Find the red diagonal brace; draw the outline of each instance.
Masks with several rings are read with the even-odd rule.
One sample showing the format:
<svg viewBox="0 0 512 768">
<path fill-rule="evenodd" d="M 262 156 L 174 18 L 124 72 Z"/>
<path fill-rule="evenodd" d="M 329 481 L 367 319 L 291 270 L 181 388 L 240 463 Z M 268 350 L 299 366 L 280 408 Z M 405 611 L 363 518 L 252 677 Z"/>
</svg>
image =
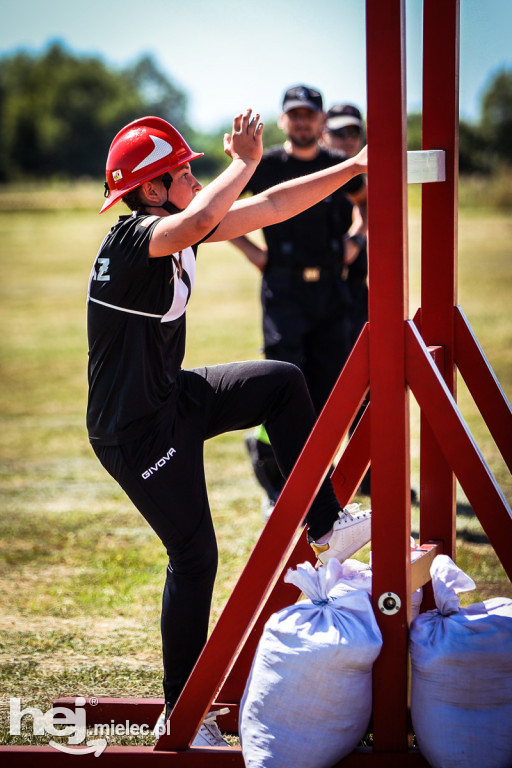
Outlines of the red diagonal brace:
<svg viewBox="0 0 512 768">
<path fill-rule="evenodd" d="M 342 507 L 349 503 L 369 466 L 370 446 L 370 436 L 371 404 L 369 403 L 366 408 L 333 472 L 331 479 L 338 499 Z"/>
<path fill-rule="evenodd" d="M 456 404 L 415 326 L 411 321 L 406 321 L 406 342 L 407 380 L 419 404 L 446 459 L 462 486 L 494 549 L 509 577 L 512 578 L 512 543 L 511 534 L 512 512 L 502 492 L 489 469 L 464 421 Z"/>
<path fill-rule="evenodd" d="M 461 308 L 457 306 L 455 310 L 455 362 L 508 467 L 512 472 L 512 409 L 468 322 Z"/>
</svg>

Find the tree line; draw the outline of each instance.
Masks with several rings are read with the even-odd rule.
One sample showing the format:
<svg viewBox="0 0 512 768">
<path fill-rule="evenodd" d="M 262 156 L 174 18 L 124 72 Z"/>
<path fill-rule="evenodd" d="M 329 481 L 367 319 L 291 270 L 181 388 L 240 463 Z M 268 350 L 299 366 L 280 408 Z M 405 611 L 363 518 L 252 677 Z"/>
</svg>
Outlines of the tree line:
<svg viewBox="0 0 512 768">
<path fill-rule="evenodd" d="M 476 124 L 461 120 L 459 127 L 459 171 L 464 174 L 478 173 L 488 175 L 505 167 L 512 168 L 512 69 L 501 69 L 492 76 L 483 95 L 479 119 Z M 414 150 L 421 149 L 421 114 L 408 115 L 408 147 Z"/>
<path fill-rule="evenodd" d="M 224 128 L 213 134 L 197 134 L 187 123 L 188 96 L 160 70 L 151 56 L 142 56 L 135 64 L 117 70 L 108 65 L 100 57 L 76 55 L 59 42 L 54 42 L 38 55 L 22 51 L 0 57 L 0 182 L 54 177 L 69 179 L 84 177 L 103 178 L 106 156 L 112 138 L 122 126 L 144 114 L 155 114 L 168 120 L 185 135 L 190 144 L 201 148 L 205 155 L 195 166 L 199 175 L 208 176 L 217 173 L 226 163 L 221 140 Z M 483 97 L 480 121 L 475 125 L 461 121 L 460 128 L 460 172 L 489 174 L 501 164 L 512 165 L 512 70 L 502 70 L 493 77 Z M 408 141 L 410 149 L 421 149 L 421 115 L 410 115 L 408 119 Z M 275 126 L 266 125 L 266 146 L 283 140 L 283 135 Z"/>
<path fill-rule="evenodd" d="M 112 69 L 99 57 L 74 55 L 59 42 L 54 42 L 39 56 L 22 51 L 0 58 L 0 181 L 7 182 L 19 179 L 55 177 L 68 178 L 103 177 L 107 152 L 113 137 L 123 125 L 145 114 L 155 114 L 172 121 L 178 130 L 187 134 L 189 130 L 186 120 L 187 96 L 163 74 L 150 56 L 143 56 L 135 64 L 119 70 Z"/>
</svg>

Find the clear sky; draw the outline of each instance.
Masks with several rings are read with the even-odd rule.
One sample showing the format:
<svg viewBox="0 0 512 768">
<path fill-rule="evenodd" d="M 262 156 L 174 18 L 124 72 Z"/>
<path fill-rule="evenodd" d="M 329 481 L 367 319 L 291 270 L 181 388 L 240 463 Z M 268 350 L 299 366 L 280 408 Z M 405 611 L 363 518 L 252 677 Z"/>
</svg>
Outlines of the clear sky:
<svg viewBox="0 0 512 768">
<path fill-rule="evenodd" d="M 304 82 L 323 91 L 327 107 L 336 102 L 350 101 L 366 109 L 364 0 L 261 0 L 249 3 L 242 0 L 94 0 L 78 3 L 66 0 L 2 0 L 2 22 L 0 26 L 0 53 L 9 53 L 21 48 L 41 52 L 51 40 L 60 40 L 74 52 L 101 55 L 108 63 L 120 67 L 133 62 L 144 53 L 152 53 L 158 65 L 189 97 L 188 121 L 197 129 L 211 130 L 230 120 L 233 114 L 249 106 L 260 112 L 263 120 L 273 119 L 278 114 L 284 90 L 291 85 Z M 492 74 L 501 68 L 512 68 L 512 0 L 461 0 L 461 52 L 460 117 L 473 121 L 478 120 L 482 94 Z M 421 110 L 421 0 L 406 0 L 408 105 L 411 110 Z"/>
</svg>

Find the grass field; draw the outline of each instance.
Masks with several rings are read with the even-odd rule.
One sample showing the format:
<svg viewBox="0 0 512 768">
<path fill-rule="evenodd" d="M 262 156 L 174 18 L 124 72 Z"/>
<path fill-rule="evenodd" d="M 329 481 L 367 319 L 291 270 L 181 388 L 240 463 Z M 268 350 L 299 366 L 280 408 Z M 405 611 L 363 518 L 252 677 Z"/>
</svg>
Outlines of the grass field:
<svg viewBox="0 0 512 768">
<path fill-rule="evenodd" d="M 46 711 L 58 695 L 161 695 L 159 611 L 166 561 L 162 546 L 142 519 L 97 462 L 89 446 L 85 430 L 86 374 L 85 298 L 89 272 L 98 245 L 117 212 L 97 216 L 96 190 L 56 188 L 43 195 L 40 190 L 20 197 L 0 191 L 0 312 L 1 328 L 0 341 L 0 621 L 1 743 L 16 739 L 8 735 L 7 706 L 9 697 L 21 697 L 23 706 L 35 705 Z M 512 318 L 510 310 L 512 279 L 512 222 L 508 214 L 479 209 L 463 209 L 460 213 L 459 300 L 509 399 L 512 392 Z M 196 290 L 189 308 L 187 366 L 258 357 L 260 348 L 258 275 L 228 244 L 200 248 Z M 206 446 L 206 462 L 211 504 L 219 539 L 220 563 L 212 617 L 214 623 L 261 530 L 260 495 L 247 461 L 241 433 L 218 437 Z M 489 596 L 512 595 L 512 588 L 459 489 L 458 562 L 476 581 L 477 591 L 468 596 L 469 603 Z M 462 383 L 459 388 L 459 404 L 484 455 L 508 499 L 512 500 L 512 480 Z M 419 212 L 413 206 L 410 217 L 411 275 L 411 317 L 419 303 Z M 412 482 L 418 485 L 418 413 L 412 404 L 413 449 Z M 417 532 L 417 513 L 414 509 L 413 526 Z M 29 733 L 17 739 L 33 740 Z"/>
</svg>

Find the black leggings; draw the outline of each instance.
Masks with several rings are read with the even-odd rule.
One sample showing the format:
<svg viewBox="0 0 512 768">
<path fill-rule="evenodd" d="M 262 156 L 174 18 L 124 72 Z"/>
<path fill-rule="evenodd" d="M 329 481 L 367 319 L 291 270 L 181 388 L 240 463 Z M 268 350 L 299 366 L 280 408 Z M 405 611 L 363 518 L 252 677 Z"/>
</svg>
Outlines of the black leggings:
<svg viewBox="0 0 512 768">
<path fill-rule="evenodd" d="M 212 593 L 217 569 L 217 545 L 208 502 L 204 471 L 203 446 L 205 440 L 225 432 L 253 427 L 261 423 L 265 425 L 281 470 L 285 477 L 289 474 L 314 424 L 315 414 L 303 375 L 299 369 L 289 363 L 261 360 L 227 364 L 180 372 L 175 389 L 176 416 L 172 424 L 167 423 L 136 440 L 117 446 L 93 446 L 101 463 L 120 485 L 163 542 L 169 556 L 163 599 L 161 623 L 164 671 L 164 696 L 168 706 L 174 705 L 206 641 Z M 330 483 L 327 479 L 321 487 L 307 515 L 310 536 L 316 539 L 329 531 L 340 509 Z"/>
</svg>

